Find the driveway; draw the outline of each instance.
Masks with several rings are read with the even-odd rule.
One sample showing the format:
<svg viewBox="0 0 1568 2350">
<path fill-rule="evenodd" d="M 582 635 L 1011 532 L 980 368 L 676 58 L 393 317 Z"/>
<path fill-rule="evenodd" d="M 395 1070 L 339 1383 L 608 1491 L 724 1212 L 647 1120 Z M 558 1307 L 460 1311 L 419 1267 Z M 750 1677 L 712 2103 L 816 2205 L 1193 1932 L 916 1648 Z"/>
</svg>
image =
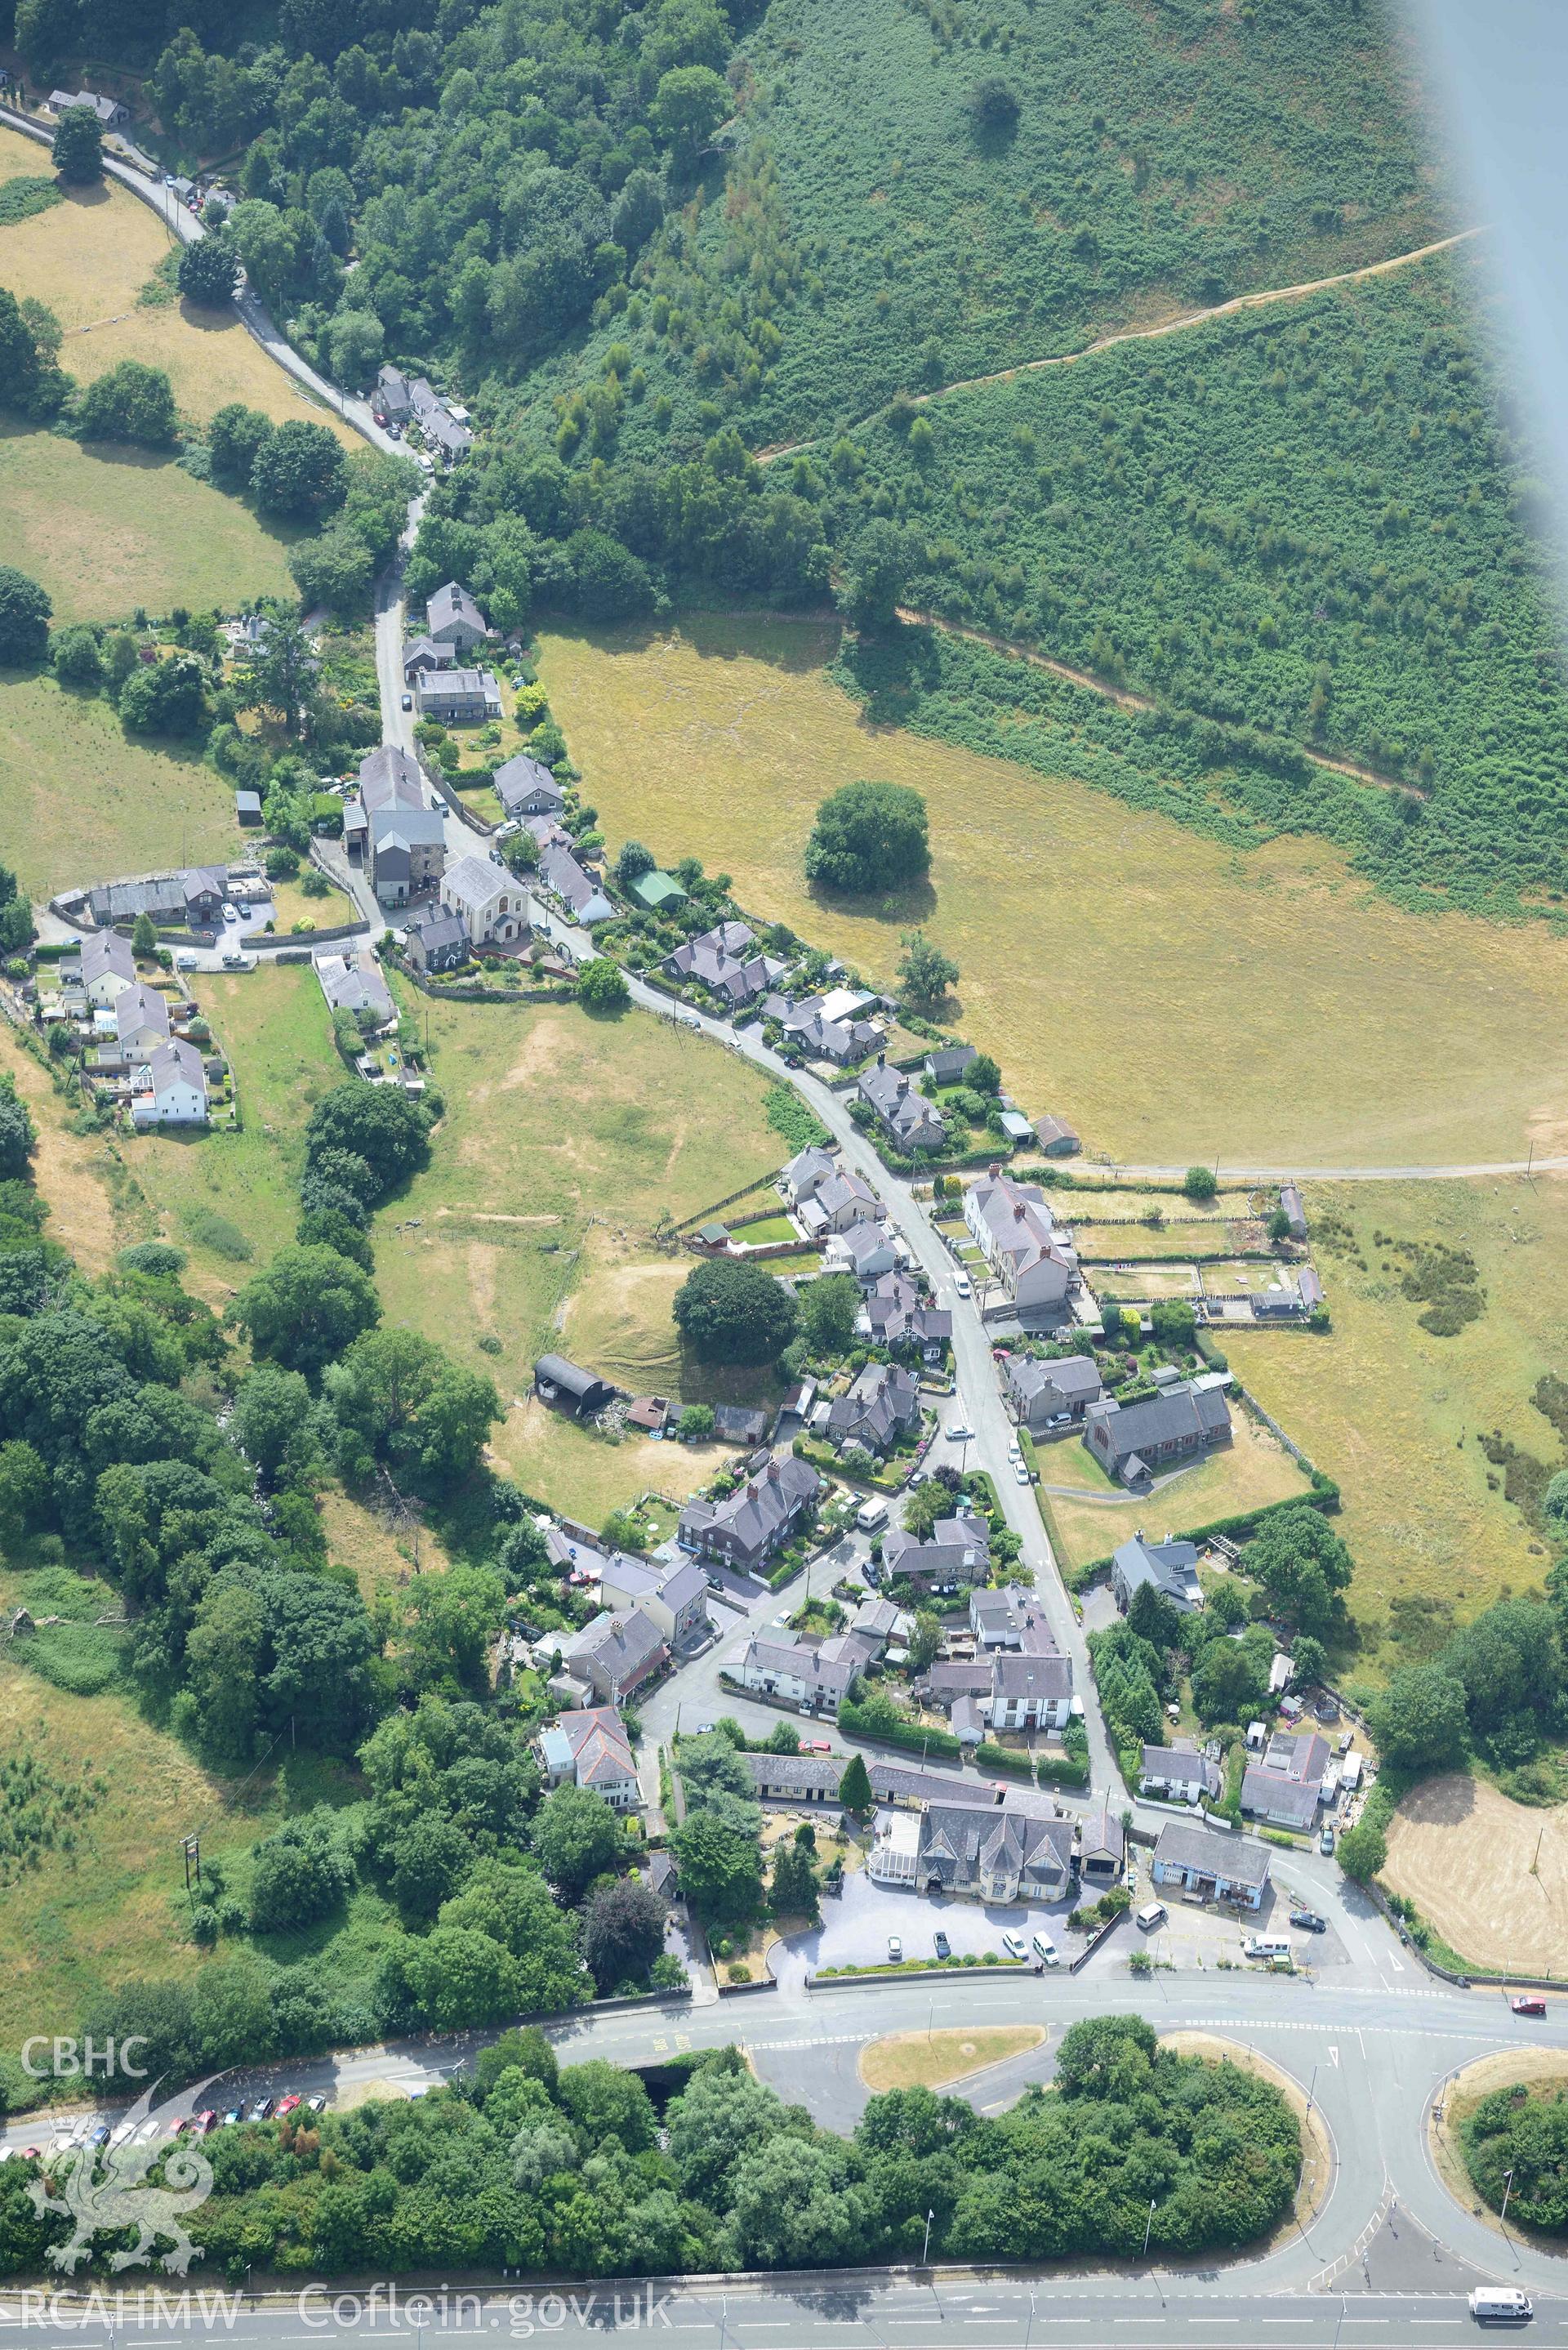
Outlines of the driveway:
<svg viewBox="0 0 1568 2350">
<path fill-rule="evenodd" d="M 823 1900 L 823 1925 L 775 1946 L 769 1961 L 784 1991 L 802 1989 L 806 1972 L 830 1966 L 887 1965 L 888 1937 L 899 1937 L 907 1962 L 930 1960 L 936 1930 L 945 1930 L 954 1955 L 993 1953 L 1005 1959 L 1002 1938 L 1005 1930 L 1022 1934 L 1026 1942 L 1035 1930 L 1043 1932 L 1063 1951 L 1067 1944 L 1064 1919 L 1072 1899 L 1054 1905 L 988 1906 L 961 1898 L 934 1896 L 876 1883 L 862 1870 L 846 1878 L 842 1895 Z M 932 1983 L 939 1999 L 948 1996 L 940 1985 Z"/>
</svg>

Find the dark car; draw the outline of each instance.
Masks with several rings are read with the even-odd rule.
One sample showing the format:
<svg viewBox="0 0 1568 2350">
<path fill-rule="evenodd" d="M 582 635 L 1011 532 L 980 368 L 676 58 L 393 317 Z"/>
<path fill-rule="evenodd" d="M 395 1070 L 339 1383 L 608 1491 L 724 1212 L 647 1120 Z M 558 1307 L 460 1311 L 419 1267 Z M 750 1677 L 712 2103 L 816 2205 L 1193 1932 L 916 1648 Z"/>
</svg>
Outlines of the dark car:
<svg viewBox="0 0 1568 2350">
<path fill-rule="evenodd" d="M 934 1946 L 935 1955 L 940 1959 L 947 1959 L 950 1954 L 950 1944 L 945 1930 L 938 1929 L 934 1936 Z"/>
<path fill-rule="evenodd" d="M 1327 1921 L 1320 1915 L 1306 1908 L 1293 1908 L 1290 1912 L 1290 1923 L 1293 1926 L 1316 1933 L 1327 1931 Z"/>
</svg>

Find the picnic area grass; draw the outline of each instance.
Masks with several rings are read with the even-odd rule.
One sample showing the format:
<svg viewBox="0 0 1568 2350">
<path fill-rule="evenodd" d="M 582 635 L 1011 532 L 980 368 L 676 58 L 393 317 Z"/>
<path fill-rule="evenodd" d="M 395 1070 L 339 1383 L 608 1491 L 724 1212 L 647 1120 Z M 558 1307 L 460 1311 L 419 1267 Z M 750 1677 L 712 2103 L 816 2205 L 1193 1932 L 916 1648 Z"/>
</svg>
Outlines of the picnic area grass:
<svg viewBox="0 0 1568 2350">
<path fill-rule="evenodd" d="M 286 554 L 296 531 L 265 524 L 244 503 L 183 472 L 171 455 L 117 443 L 88 443 L 0 420 L 0 505 L 6 516 L 9 558 L 41 583 L 52 598 L 56 622 L 129 619 L 139 607 L 158 618 L 181 604 L 193 610 L 234 607 L 261 595 L 294 596 Z M 0 231 L 0 283 L 4 283 L 5 232 Z"/>
<path fill-rule="evenodd" d="M 1502 1471 L 1487 1462 L 1477 1436 L 1494 1431 L 1550 1471 L 1563 1464 L 1563 1442 L 1530 1399 L 1543 1376 L 1568 1377 L 1562 1300 L 1568 1292 L 1568 1181 L 1552 1177 L 1310 1187 L 1314 1259 L 1324 1281 L 1334 1327 L 1326 1337 L 1226 1329 L 1218 1340 L 1243 1383 L 1342 1489 L 1339 1527 L 1357 1564 L 1349 1600 L 1362 1646 L 1345 1669 L 1380 1677 L 1414 1655 L 1409 1638 L 1395 1638 L 1402 1601 L 1463 1621 L 1502 1594 L 1541 1585 L 1551 1561 L 1528 1519 L 1505 1495 Z M 1486 1305 L 1480 1318 L 1444 1338 L 1419 1326 L 1424 1306 L 1401 1294 L 1405 1260 L 1373 1245 L 1377 1232 L 1412 1242 L 1435 1241 L 1471 1253 Z M 1340 1219 L 1348 1242 L 1325 1246 L 1325 1218 Z"/>
<path fill-rule="evenodd" d="M 873 723 L 824 674 L 837 638 L 830 624 L 691 614 L 675 632 L 636 629 L 540 638 L 541 674 L 612 849 L 635 836 L 667 864 L 687 852 L 732 875 L 740 902 L 890 982 L 902 931 L 917 919 L 961 967 L 950 1025 L 994 1055 L 1023 1108 L 1070 1117 L 1090 1146 L 1131 1161 L 1181 1165 L 1215 1157 L 1274 1164 L 1423 1164 L 1549 1151 L 1568 1141 L 1568 1065 L 1560 1045 L 1568 941 L 1537 925 L 1506 928 L 1459 914 L 1420 919 L 1381 900 L 1322 839 L 1281 837 L 1246 855 L 1088 786 Z M 820 903 L 805 889 L 801 861 L 817 805 L 835 786 L 863 775 L 914 785 L 929 804 L 933 856 L 930 889 L 867 906 Z"/>
<path fill-rule="evenodd" d="M 1233 1440 L 1154 1490 L 1153 1494 L 1126 1494 L 1119 1500 L 1097 1496 L 1085 1487 L 1083 1499 L 1048 1493 L 1049 1523 L 1067 1565 L 1073 1568 L 1106 1555 L 1139 1529 L 1179 1534 L 1225 1517 L 1307 1492 L 1310 1482 L 1287 1451 L 1241 1409 L 1232 1412 Z M 1076 1482 L 1071 1474 L 1059 1477 L 1053 1472 L 1051 1453 L 1041 1453 L 1042 1482 L 1047 1486 Z M 1089 1456 L 1070 1443 L 1058 1449 L 1064 1453 L 1078 1451 L 1086 1464 Z"/>
<path fill-rule="evenodd" d="M 47 675 L 0 669 L 0 860 L 11 865 L 33 896 L 45 899 L 64 886 L 161 868 L 181 862 L 222 861 L 235 853 L 240 838 L 234 820 L 232 787 L 201 758 L 199 745 L 128 738 L 109 702 L 61 688 Z"/>
<path fill-rule="evenodd" d="M 1033 2023 L 1021 2025 L 945 2029 L 927 2033 L 912 2033 L 894 2034 L 870 2043 L 861 2054 L 857 2066 L 863 2082 L 874 2093 L 920 2086 L 938 2089 L 965 2079 L 968 2075 L 1040 2046 L 1046 2037 L 1046 2028 Z"/>
<path fill-rule="evenodd" d="M 431 1074 L 446 1107 L 428 1167 L 377 1219 L 378 1280 L 389 1321 L 408 1320 L 495 1380 L 511 1414 L 494 1446 L 528 1489 L 585 1513 L 589 1502 L 574 1482 L 580 1469 L 592 1490 L 622 1498 L 663 1481 L 659 1468 L 696 1483 L 716 1465 L 681 1449 L 632 1440 L 615 1448 L 553 1415 L 524 1409 L 535 1357 L 554 1347 L 635 1391 L 732 1399 L 769 1393 L 767 1370 L 714 1373 L 680 1360 L 670 1311 L 675 1291 L 696 1261 L 652 1240 L 661 1214 L 681 1220 L 772 1172 L 787 1154 L 763 1111 L 768 1080 L 734 1056 L 638 1012 L 600 1019 L 572 1004 L 480 1006 L 420 1000 L 430 1019 Z"/>
<path fill-rule="evenodd" d="M 119 1138 L 115 1143 L 126 1177 L 120 1213 L 127 1239 L 165 1236 L 191 1253 L 186 1281 L 217 1301 L 241 1286 L 280 1245 L 291 1241 L 300 1211 L 296 1188 L 303 1157 L 302 1130 L 317 1100 L 348 1074 L 333 1045 L 327 1007 L 311 967 L 273 963 L 243 973 L 193 973 L 191 987 L 235 1073 L 243 1123 L 240 1132 L 184 1136 L 170 1133 Z M 249 1258 L 234 1253 L 230 1231 L 251 1247 Z"/>
</svg>

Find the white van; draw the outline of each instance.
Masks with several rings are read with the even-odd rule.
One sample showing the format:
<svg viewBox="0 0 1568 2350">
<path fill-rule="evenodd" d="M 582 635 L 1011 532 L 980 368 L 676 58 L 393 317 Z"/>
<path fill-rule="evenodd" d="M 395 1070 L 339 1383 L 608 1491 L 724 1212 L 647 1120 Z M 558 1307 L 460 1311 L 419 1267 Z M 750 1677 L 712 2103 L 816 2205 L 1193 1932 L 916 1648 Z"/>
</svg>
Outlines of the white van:
<svg viewBox="0 0 1568 2350">
<path fill-rule="evenodd" d="M 1242 1941 L 1243 1954 L 1249 1960 L 1272 1963 L 1291 1958 L 1293 1946 L 1286 1937 L 1249 1936 Z"/>
<path fill-rule="evenodd" d="M 1166 1905 L 1162 1901 L 1155 1900 L 1139 1908 L 1136 1915 L 1136 1924 L 1140 1930 L 1147 1932 L 1153 1930 L 1167 1920 L 1168 1913 Z"/>
<path fill-rule="evenodd" d="M 860 1505 L 856 1513 L 856 1525 L 861 1531 L 868 1534 L 877 1532 L 887 1525 L 888 1519 L 888 1507 L 886 1499 L 874 1497 Z"/>
<path fill-rule="evenodd" d="M 1474 2289 L 1468 2297 L 1471 2315 L 1479 2323 L 1491 2321 L 1521 2323 L 1529 2321 L 1533 2314 L 1532 2303 L 1527 2293 L 1518 2288 L 1485 2286 Z"/>
</svg>

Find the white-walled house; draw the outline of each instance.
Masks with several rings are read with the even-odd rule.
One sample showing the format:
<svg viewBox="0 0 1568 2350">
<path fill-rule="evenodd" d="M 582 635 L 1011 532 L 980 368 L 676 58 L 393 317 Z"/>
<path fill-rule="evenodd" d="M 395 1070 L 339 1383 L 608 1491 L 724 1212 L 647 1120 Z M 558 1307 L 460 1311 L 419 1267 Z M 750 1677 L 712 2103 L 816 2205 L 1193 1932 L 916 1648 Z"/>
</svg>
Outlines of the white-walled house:
<svg viewBox="0 0 1568 2350">
<path fill-rule="evenodd" d="M 204 1126 L 209 1122 L 208 1091 L 201 1057 L 194 1046 L 179 1039 L 158 1045 L 151 1052 L 145 1066 L 145 1083 L 132 1095 L 132 1122 L 139 1129 L 161 1125 Z"/>
<path fill-rule="evenodd" d="M 441 906 L 462 920 L 474 946 L 489 943 L 514 943 L 527 938 L 532 927 L 532 910 L 525 887 L 507 868 L 478 855 L 467 855 L 447 868 L 440 879 L 439 894 Z"/>
</svg>

